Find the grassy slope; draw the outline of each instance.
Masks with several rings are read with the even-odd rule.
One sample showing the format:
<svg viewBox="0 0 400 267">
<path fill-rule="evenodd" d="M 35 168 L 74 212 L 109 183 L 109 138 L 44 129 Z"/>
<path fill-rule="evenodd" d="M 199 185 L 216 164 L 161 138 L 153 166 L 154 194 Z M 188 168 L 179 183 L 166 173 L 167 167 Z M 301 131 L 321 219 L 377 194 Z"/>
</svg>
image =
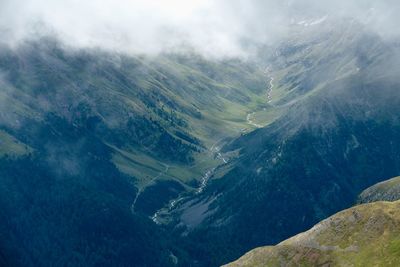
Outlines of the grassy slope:
<svg viewBox="0 0 400 267">
<path fill-rule="evenodd" d="M 202 142 L 206 148 L 202 153 L 194 155 L 194 163 L 190 166 L 171 162 L 167 162 L 170 167 L 166 173 L 162 175 L 157 179 L 169 179 L 176 180 L 186 183 L 201 178 L 207 170 L 215 167 L 221 164 L 208 149 L 223 139 L 238 136 L 242 129 L 249 128 L 246 119 L 246 114 L 256 107 L 262 100 L 265 93 L 264 74 L 256 68 L 250 68 L 241 62 L 209 62 L 195 56 L 195 61 L 188 57 L 167 57 L 162 58 L 155 62 L 151 61 L 145 61 L 148 67 L 164 78 L 159 81 L 154 81 L 152 77 L 145 78 L 150 83 L 155 84 L 165 91 L 166 96 L 173 101 L 175 105 L 182 108 L 177 110 L 177 114 L 188 123 L 188 131 Z M 152 178 L 163 171 L 165 163 L 156 158 L 150 158 L 142 152 L 130 148 L 126 151 L 116 151 L 114 162 L 123 172 L 136 177 L 143 182 L 138 184 L 140 189 L 147 186 Z M 141 159 L 137 158 L 137 162 L 145 165 L 138 168 L 137 164 L 133 166 L 131 161 L 127 161 L 125 157 L 121 157 L 120 152 L 127 154 L 142 154 Z M 194 117 L 193 113 L 202 114 Z"/>
<path fill-rule="evenodd" d="M 232 267 L 237 266 L 400 266 L 400 201 L 392 203 L 388 202 L 379 202 L 357 206 L 339 213 L 321 222 L 305 233 L 300 234 L 281 243 L 276 246 L 260 248 L 251 251 L 235 262 L 227 265 Z"/>
<path fill-rule="evenodd" d="M 190 117 L 186 116 L 193 130 L 193 134 L 210 146 L 221 138 L 237 136 L 241 131 L 241 129 L 249 127 L 246 121 L 246 115 L 266 102 L 265 95 L 267 88 L 267 75 L 257 68 L 250 68 L 246 65 L 236 61 L 208 62 L 195 56 L 195 60 L 188 58 L 167 58 L 157 64 L 161 65 L 161 72 L 168 68 L 168 73 L 177 77 L 182 77 L 185 93 L 173 98 L 183 105 L 192 105 L 202 115 L 201 119 L 194 117 Z"/>
<path fill-rule="evenodd" d="M 109 54 L 97 51 L 67 51 L 52 40 L 44 40 L 43 44 L 28 44 L 16 51 L 1 49 L 1 68 L 5 74 L 0 80 L 1 90 L 0 101 L 10 103 L 0 108 L 0 124 L 6 128 L 17 128 L 11 122 L 16 121 L 33 120 L 40 123 L 46 113 L 52 112 L 73 122 L 85 108 L 89 115 L 98 117 L 110 130 L 112 137 L 104 135 L 103 140 L 113 148 L 114 154 L 112 160 L 121 171 L 135 178 L 135 184 L 141 189 L 150 183 L 151 179 L 163 171 L 166 163 L 172 167 L 159 179 L 171 179 L 186 183 L 200 178 L 206 170 L 219 165 L 222 161 L 214 159 L 214 154 L 207 150 L 221 139 L 238 136 L 242 129 L 248 127 L 245 115 L 264 100 L 265 89 L 265 75 L 259 68 L 241 61 L 208 61 L 196 55 L 179 56 L 175 55 L 164 55 L 155 58 L 137 57 Z M 125 124 L 132 117 L 136 119 L 141 117 L 143 122 L 154 121 L 173 138 L 187 145 L 192 145 L 176 134 L 179 132 L 198 139 L 203 148 L 198 147 L 200 153 L 195 152 L 191 153 L 194 160 L 190 165 L 153 152 L 160 149 L 157 142 L 158 134 L 151 128 L 152 135 L 146 133 L 146 124 L 141 122 L 134 125 L 134 129 L 144 128 L 142 136 L 123 135 L 130 130 Z M 40 52 L 32 54 L 33 49 Z M 139 144 L 131 145 L 136 140 Z"/>
<path fill-rule="evenodd" d="M 368 203 L 378 201 L 392 201 L 399 200 L 400 198 L 400 176 L 399 176 L 386 181 L 381 182 L 375 185 L 370 187 L 365 190 L 359 195 L 359 200 L 358 198 L 359 203 Z"/>
</svg>

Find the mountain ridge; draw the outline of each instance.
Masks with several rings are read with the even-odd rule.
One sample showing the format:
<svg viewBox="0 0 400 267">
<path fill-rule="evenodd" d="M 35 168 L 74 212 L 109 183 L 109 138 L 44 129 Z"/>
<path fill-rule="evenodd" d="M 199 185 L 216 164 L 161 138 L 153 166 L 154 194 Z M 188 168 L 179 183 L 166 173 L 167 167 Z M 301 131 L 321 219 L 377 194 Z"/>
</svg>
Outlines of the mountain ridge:
<svg viewBox="0 0 400 267">
<path fill-rule="evenodd" d="M 262 247 L 250 251 L 236 261 L 223 266 L 273 266 L 277 265 L 292 266 L 393 266 L 399 265 L 398 252 L 398 245 L 400 241 L 400 233 L 397 229 L 400 220 L 398 207 L 400 203 L 396 197 L 398 187 L 399 177 L 395 177 L 372 186 L 362 192 L 356 206 L 340 212 L 317 224 L 307 231 L 290 238 L 274 246 Z"/>
<path fill-rule="evenodd" d="M 379 202 L 363 204 L 338 213 L 316 225 L 311 229 L 306 232 L 299 234 L 272 247 L 258 248 L 248 253 L 235 262 L 223 266 L 349 266 L 396 266 L 399 264 L 398 251 L 398 246 L 400 238 L 400 234 L 398 230 L 398 226 L 400 222 L 399 211 L 400 201 L 391 203 L 389 202 Z"/>
</svg>

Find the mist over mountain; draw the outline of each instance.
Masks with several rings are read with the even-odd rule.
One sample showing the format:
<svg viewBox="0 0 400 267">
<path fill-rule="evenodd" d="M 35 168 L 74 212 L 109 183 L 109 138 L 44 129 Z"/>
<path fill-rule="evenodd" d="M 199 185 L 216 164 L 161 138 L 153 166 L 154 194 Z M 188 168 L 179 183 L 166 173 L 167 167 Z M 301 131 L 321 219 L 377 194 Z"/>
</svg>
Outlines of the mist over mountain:
<svg viewBox="0 0 400 267">
<path fill-rule="evenodd" d="M 15 45 L 22 40 L 36 38 L 40 36 L 55 35 L 69 45 L 80 48 L 85 47 L 97 47 L 131 53 L 155 54 L 167 51 L 179 51 L 185 48 L 193 49 L 205 55 L 219 58 L 224 57 L 247 56 L 254 53 L 254 46 L 274 43 L 287 34 L 291 25 L 306 20 L 327 16 L 335 18 L 351 18 L 361 22 L 374 31 L 388 38 L 399 37 L 398 25 L 399 21 L 397 14 L 400 6 L 396 1 L 387 0 L 383 1 L 318 1 L 306 0 L 292 1 L 260 0 L 243 1 L 239 0 L 189 1 L 176 0 L 168 1 L 159 0 L 145 1 L 141 0 L 127 1 L 123 0 L 117 1 L 106 0 L 81 2 L 72 0 L 58 1 L 35 0 L 21 1 L 13 1 L 5 0 L 0 5 L 0 28 L 4 37 L 1 41 Z"/>
<path fill-rule="evenodd" d="M 152 0 L 50 1 L 46 0 L 5 1 L 0 4 L 0 134 L 0 266 L 219 266 L 233 261 L 254 248 L 268 246 L 251 252 L 232 265 L 239 266 L 268 263 L 272 266 L 326 263 L 331 266 L 372 262 L 370 266 L 398 263 L 398 235 L 393 225 L 398 223 L 397 204 L 373 203 L 341 212 L 359 203 L 398 199 L 397 179 L 385 180 L 400 175 L 400 54 L 398 20 L 399 4 L 395 1 L 296 1 L 220 0 L 210 1 Z M 373 245 L 385 253 L 387 260 L 383 262 L 366 240 L 380 237 Z M 311 248 L 316 257 L 308 257 Z M 380 232 L 392 234 L 380 236 Z"/>
</svg>

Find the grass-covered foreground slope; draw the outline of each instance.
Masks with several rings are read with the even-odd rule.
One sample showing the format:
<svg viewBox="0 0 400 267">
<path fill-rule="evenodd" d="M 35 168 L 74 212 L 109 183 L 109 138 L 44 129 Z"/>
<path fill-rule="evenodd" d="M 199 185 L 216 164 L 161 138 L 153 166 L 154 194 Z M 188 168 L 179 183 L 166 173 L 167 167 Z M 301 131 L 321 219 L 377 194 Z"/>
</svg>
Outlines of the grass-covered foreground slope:
<svg viewBox="0 0 400 267">
<path fill-rule="evenodd" d="M 359 196 L 358 202 L 361 203 L 367 203 L 379 201 L 395 201 L 400 199 L 400 177 L 396 177 L 389 180 L 381 182 L 364 190 Z"/>
<path fill-rule="evenodd" d="M 343 266 L 400 266 L 400 201 L 395 202 L 378 202 L 357 206 L 339 213 L 321 222 L 308 231 L 293 237 L 275 246 L 259 248 L 251 251 L 236 261 L 225 266 L 264 266 Z"/>
</svg>

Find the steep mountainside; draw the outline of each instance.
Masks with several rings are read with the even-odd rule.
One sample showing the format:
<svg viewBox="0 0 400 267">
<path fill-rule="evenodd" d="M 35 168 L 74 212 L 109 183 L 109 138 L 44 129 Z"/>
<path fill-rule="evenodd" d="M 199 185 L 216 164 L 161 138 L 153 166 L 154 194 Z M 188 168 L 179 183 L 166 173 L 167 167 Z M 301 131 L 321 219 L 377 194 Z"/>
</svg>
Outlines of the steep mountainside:
<svg viewBox="0 0 400 267">
<path fill-rule="evenodd" d="M 399 266 L 400 262 L 399 252 L 400 238 L 400 202 L 375 202 L 377 203 L 366 204 L 343 211 L 321 222 L 308 231 L 300 234 L 282 242 L 276 246 L 259 248 L 248 253 L 236 261 L 225 266 L 324 266 Z"/>
</svg>

